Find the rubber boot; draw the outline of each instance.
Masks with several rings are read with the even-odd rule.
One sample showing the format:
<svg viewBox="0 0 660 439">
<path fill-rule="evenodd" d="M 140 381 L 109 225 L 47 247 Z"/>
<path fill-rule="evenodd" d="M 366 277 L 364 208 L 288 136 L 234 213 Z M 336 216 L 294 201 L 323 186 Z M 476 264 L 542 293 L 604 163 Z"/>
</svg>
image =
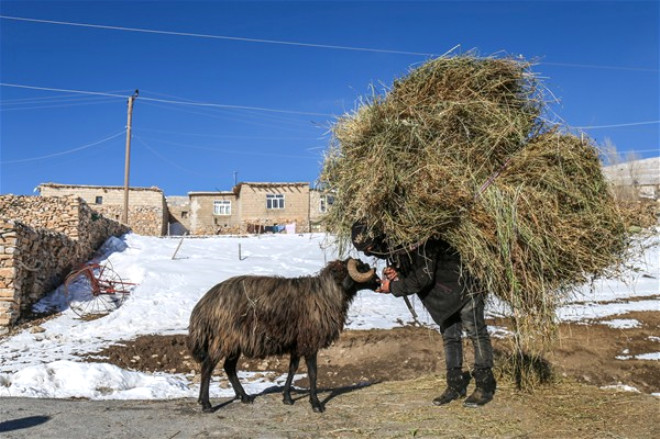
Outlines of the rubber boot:
<svg viewBox="0 0 660 439">
<path fill-rule="evenodd" d="M 472 375 L 475 380 L 476 388 L 474 392 L 464 401 L 463 405 L 466 407 L 479 407 L 486 404 L 492 400 L 496 389 L 496 381 L 491 368 L 486 368 L 484 369 L 475 369 Z"/>
<path fill-rule="evenodd" d="M 438 405 L 444 405 L 456 399 L 465 397 L 468 384 L 470 380 L 470 372 L 464 372 L 460 369 L 456 368 L 447 370 L 447 387 L 441 395 L 433 400 L 433 404 Z"/>
</svg>

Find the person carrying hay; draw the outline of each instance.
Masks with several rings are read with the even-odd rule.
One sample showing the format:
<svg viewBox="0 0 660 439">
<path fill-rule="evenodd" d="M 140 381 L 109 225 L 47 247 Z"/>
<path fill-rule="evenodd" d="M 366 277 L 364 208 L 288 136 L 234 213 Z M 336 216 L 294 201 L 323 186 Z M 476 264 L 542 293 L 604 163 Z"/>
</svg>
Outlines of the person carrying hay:
<svg viewBox="0 0 660 439">
<path fill-rule="evenodd" d="M 496 381 L 492 371 L 493 363 L 493 352 L 484 317 L 484 293 L 477 281 L 461 273 L 461 262 L 458 253 L 442 240 L 432 239 L 409 248 L 390 250 L 383 235 L 370 237 L 368 227 L 362 223 L 357 223 L 352 226 L 351 239 L 354 247 L 366 255 L 386 259 L 388 264 L 383 273 L 384 277 L 377 292 L 394 295 L 398 297 L 417 294 L 434 321 L 439 325 L 442 336 L 447 374 L 447 389 L 432 401 L 436 405 L 444 405 L 466 396 L 470 377 L 474 377 L 476 389 L 462 404 L 467 407 L 483 406 L 492 400 L 496 389 Z M 472 341 L 475 359 L 472 374 L 463 371 L 462 333 L 464 329 Z"/>
</svg>

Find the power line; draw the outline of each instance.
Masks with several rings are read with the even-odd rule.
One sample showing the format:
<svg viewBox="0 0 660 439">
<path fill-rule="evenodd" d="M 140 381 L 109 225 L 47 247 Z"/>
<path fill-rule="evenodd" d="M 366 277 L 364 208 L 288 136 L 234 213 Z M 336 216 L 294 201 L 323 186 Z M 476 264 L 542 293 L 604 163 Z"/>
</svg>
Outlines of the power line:
<svg viewBox="0 0 660 439">
<path fill-rule="evenodd" d="M 170 106 L 149 102 L 144 102 L 141 104 L 148 106 L 161 109 L 165 109 L 169 111 L 176 111 L 188 114 L 198 115 L 215 119 L 232 121 L 236 121 L 257 126 L 272 128 L 276 128 L 280 130 L 298 130 L 302 127 L 309 127 L 310 123 L 302 123 L 298 121 L 285 119 L 276 124 L 271 121 L 267 121 L 268 117 L 273 115 L 263 114 L 256 121 L 254 117 L 246 117 L 236 113 L 235 117 L 222 113 L 215 113 L 215 111 L 222 111 L 222 109 L 203 108 L 201 112 L 188 108 L 183 108 L 176 106 Z M 264 119 L 267 123 L 260 122 Z M 283 123 L 290 125 L 285 127 Z"/>
<path fill-rule="evenodd" d="M 165 99 L 150 98 L 140 96 L 141 101 L 157 102 L 170 104 L 196 106 L 203 107 L 242 110 L 249 110 L 288 114 L 307 115 L 329 117 L 333 114 L 299 111 L 278 109 L 259 107 L 236 105 L 212 103 L 188 101 L 180 101 Z M 125 95 L 101 92 L 45 87 L 0 82 L 0 86 L 6 87 L 46 91 L 73 93 L 101 96 L 105 96 L 126 99 Z"/>
<path fill-rule="evenodd" d="M 178 105 L 238 110 L 246 110 L 270 112 L 284 114 L 309 115 L 328 117 L 333 117 L 333 114 L 276 109 L 270 108 L 223 104 L 190 101 L 186 101 L 140 97 L 140 101 L 154 102 Z M 74 93 L 98 96 L 116 97 L 117 98 L 126 99 L 126 96 L 118 94 L 103 92 L 45 87 L 0 82 L 0 86 L 6 87 L 57 92 Z M 575 126 L 576 129 L 593 129 L 610 128 L 645 125 L 660 124 L 660 119 L 653 121 L 646 121 L 616 124 L 592 126 Z"/>
<path fill-rule="evenodd" d="M 461 46 L 459 44 L 443 54 L 424 52 L 408 51 L 350 46 L 326 44 L 321 44 L 292 41 L 265 39 L 220 35 L 194 33 L 129 27 L 49 20 L 4 15 L 0 15 L 0 19 L 37 23 L 60 25 L 107 30 L 154 34 L 234 41 L 253 43 L 280 45 L 303 47 L 366 52 L 429 57 L 445 56 Z M 634 71 L 658 72 L 658 69 L 631 67 L 596 65 L 585 64 L 550 62 L 540 62 L 544 65 L 577 68 L 589 68 Z"/>
<path fill-rule="evenodd" d="M 539 64 L 543 65 L 564 67 L 579 68 L 587 68 L 611 70 L 639 71 L 642 72 L 659 72 L 660 70 L 656 69 L 636 67 L 611 66 L 603 65 L 595 65 L 585 64 L 569 63 L 547 62 L 540 62 Z"/>
<path fill-rule="evenodd" d="M 69 154 L 89 148 L 95 146 L 99 145 L 120 136 L 125 134 L 126 130 L 119 131 L 120 132 L 95 142 L 82 146 L 68 150 L 55 153 L 47 155 L 29 158 L 15 160 L 1 161 L 0 160 L 0 164 L 7 164 L 20 163 L 40 160 L 55 157 Z"/>
<path fill-rule="evenodd" d="M 204 176 L 198 172 L 189 169 L 182 166 L 178 163 L 170 160 L 165 157 L 159 153 L 154 149 L 147 144 L 141 137 L 135 136 L 136 140 L 137 140 L 150 152 L 158 158 L 164 162 L 170 165 L 196 176 Z"/>
<path fill-rule="evenodd" d="M 311 137 L 289 136 L 282 137 L 280 136 L 256 136 L 234 135 L 208 134 L 184 132 L 143 128 L 139 128 L 140 132 L 144 131 L 165 134 L 170 134 L 186 136 L 206 137 L 217 138 L 249 139 L 260 140 L 303 140 L 310 141 L 323 140 L 323 137 Z"/>
<path fill-rule="evenodd" d="M 1 19 L 29 22 L 52 24 L 99 29 L 143 33 L 191 37 L 224 40 L 257 43 L 319 48 L 356 51 L 394 54 L 420 56 L 439 56 L 438 54 L 396 50 L 346 46 L 338 45 L 320 44 L 278 40 L 252 38 L 221 35 L 204 34 L 184 32 L 169 31 L 139 28 L 118 26 L 101 25 L 86 23 L 69 22 L 0 15 Z"/>
<path fill-rule="evenodd" d="M 269 157 L 284 158 L 309 159 L 318 159 L 318 155 L 312 154 L 305 155 L 283 154 L 275 152 L 271 153 L 251 151 L 244 148 L 240 150 L 227 149 L 223 147 L 216 148 L 210 147 L 187 144 L 182 143 L 156 139 L 147 137 L 148 140 L 161 143 L 162 144 L 171 145 L 179 148 L 200 150 L 218 152 L 216 153 L 228 154 L 245 155 Z M 135 135 L 136 139 L 145 139 L 144 137 Z"/>
<path fill-rule="evenodd" d="M 104 104 L 109 103 L 114 103 L 117 101 L 115 100 L 104 99 L 106 100 L 90 100 L 82 102 L 78 101 L 74 103 L 70 103 L 66 104 L 65 103 L 59 104 L 54 103 L 48 104 L 39 105 L 31 106 L 19 106 L 12 108 L 0 108 L 0 112 L 16 111 L 27 110 L 34 110 L 56 108 L 65 108 L 77 106 L 92 105 Z M 22 103 L 18 105 L 26 105 Z M 59 102 L 65 102 L 64 100 Z"/>
<path fill-rule="evenodd" d="M 578 126 L 573 128 L 582 129 L 590 129 L 611 128 L 633 126 L 645 125 L 660 124 L 660 119 L 655 121 L 649 121 L 637 122 L 617 124 L 606 125 L 592 126 Z"/>
</svg>

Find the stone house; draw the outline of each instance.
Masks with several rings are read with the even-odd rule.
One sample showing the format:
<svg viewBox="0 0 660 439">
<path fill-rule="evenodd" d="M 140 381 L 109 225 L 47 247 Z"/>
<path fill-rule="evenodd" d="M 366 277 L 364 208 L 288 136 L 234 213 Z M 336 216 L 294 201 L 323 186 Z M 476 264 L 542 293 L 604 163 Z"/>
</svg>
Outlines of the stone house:
<svg viewBox="0 0 660 439">
<path fill-rule="evenodd" d="M 235 233 L 258 233 L 266 231 L 276 231 L 287 225 L 295 225 L 296 232 L 309 232 L 313 224 L 319 220 L 319 213 L 316 207 L 319 202 L 319 197 L 314 190 L 310 190 L 309 182 L 241 182 L 234 187 L 232 191 L 204 192 L 189 192 L 189 211 L 186 215 L 188 220 L 189 230 L 192 235 Z"/>
<path fill-rule="evenodd" d="M 129 193 L 128 226 L 136 233 L 144 235 L 161 236 L 168 232 L 168 207 L 162 190 L 156 187 L 145 188 L 139 187 L 129 187 Z M 81 198 L 94 210 L 113 220 L 121 221 L 124 203 L 124 188 L 120 186 L 73 185 L 50 183 L 43 183 L 38 188 L 41 196 L 46 197 L 56 196 L 73 195 Z"/>
<path fill-rule="evenodd" d="M 310 191 L 310 224 L 312 232 L 319 232 L 325 230 L 322 223 L 322 219 L 334 202 L 334 195 L 328 192 L 323 188 L 312 188 Z"/>
<path fill-rule="evenodd" d="M 630 161 L 604 167 L 603 172 L 606 178 L 611 182 L 614 187 L 616 195 L 621 198 L 636 199 L 641 198 L 659 201 L 660 197 L 660 157 L 650 158 Z"/>
<path fill-rule="evenodd" d="M 297 232 L 323 231 L 321 220 L 334 199 L 321 188 L 311 188 L 308 182 L 240 182 L 231 191 L 193 191 L 184 196 L 164 196 L 159 187 L 145 188 L 130 187 L 129 192 L 129 225 L 135 233 L 154 236 L 171 235 L 205 235 L 251 233 L 260 233 L 293 224 Z M 71 185 L 47 183 L 38 186 L 42 197 L 72 195 L 82 198 L 91 208 L 109 218 L 119 221 L 122 217 L 124 192 L 123 187 L 109 186 Z"/>
</svg>

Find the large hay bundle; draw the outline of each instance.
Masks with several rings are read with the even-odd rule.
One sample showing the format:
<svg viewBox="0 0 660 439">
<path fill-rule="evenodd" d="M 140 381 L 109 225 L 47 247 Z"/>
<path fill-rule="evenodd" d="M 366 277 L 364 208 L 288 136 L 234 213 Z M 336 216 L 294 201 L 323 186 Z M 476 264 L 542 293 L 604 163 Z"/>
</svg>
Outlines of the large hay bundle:
<svg viewBox="0 0 660 439">
<path fill-rule="evenodd" d="M 335 191 L 335 202 L 326 219 L 328 228 L 347 243 L 352 223 L 365 219 L 374 234 L 385 234 L 391 247 L 400 247 L 436 236 L 446 240 L 460 253 L 466 270 L 481 280 L 492 292 L 512 306 L 522 338 L 518 340 L 526 350 L 541 352 L 552 333 L 556 305 L 559 293 L 603 270 L 617 260 L 624 249 L 624 228 L 604 180 L 594 144 L 545 124 L 540 117 L 544 109 L 539 82 L 530 71 L 529 64 L 514 60 L 460 56 L 432 60 L 395 82 L 387 94 L 373 98 L 354 113 L 341 117 L 333 127 L 333 143 L 327 156 L 321 178 Z"/>
</svg>

